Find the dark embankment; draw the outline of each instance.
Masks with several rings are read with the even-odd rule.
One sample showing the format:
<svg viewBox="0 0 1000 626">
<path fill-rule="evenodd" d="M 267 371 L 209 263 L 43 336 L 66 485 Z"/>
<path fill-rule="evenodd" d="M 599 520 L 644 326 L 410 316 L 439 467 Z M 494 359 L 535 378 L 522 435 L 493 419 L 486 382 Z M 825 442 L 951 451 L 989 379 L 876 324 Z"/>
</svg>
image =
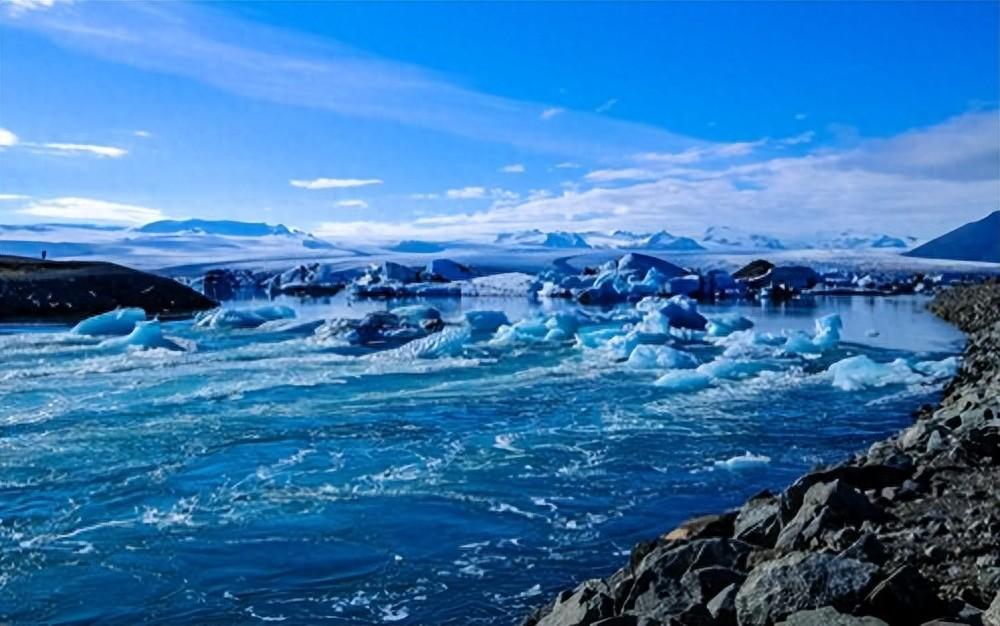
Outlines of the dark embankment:
<svg viewBox="0 0 1000 626">
<path fill-rule="evenodd" d="M 541 608 L 523 622 L 527 626 L 638 626 L 721 625 L 858 626 L 948 624 L 1000 626 L 1000 283 L 955 288 L 939 295 L 930 306 L 936 314 L 955 323 L 969 335 L 962 366 L 937 407 L 922 407 L 913 426 L 841 464 L 808 473 L 779 494 L 759 493 L 737 510 L 690 520 L 666 535 L 635 547 L 628 564 L 605 580 L 589 580 Z"/>
<path fill-rule="evenodd" d="M 119 307 L 140 307 L 150 314 L 158 314 L 165 317 L 176 317 L 215 307 L 216 303 L 193 290 L 170 279 L 110 263 L 73 261 L 48 261 L 12 256 L 0 256 L 0 321 L 74 321 Z"/>
</svg>

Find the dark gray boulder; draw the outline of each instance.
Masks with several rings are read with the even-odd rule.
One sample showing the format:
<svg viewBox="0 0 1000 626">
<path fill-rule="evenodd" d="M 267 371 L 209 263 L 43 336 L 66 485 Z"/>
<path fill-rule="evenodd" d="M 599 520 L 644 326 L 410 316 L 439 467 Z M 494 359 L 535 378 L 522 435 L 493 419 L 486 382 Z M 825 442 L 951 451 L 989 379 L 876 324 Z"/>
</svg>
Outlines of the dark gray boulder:
<svg viewBox="0 0 1000 626">
<path fill-rule="evenodd" d="M 865 616 L 860 617 L 841 613 L 832 607 L 828 606 L 817 609 L 800 611 L 789 616 L 784 621 L 779 622 L 778 626 L 888 626 L 885 622 L 875 617 Z"/>
<path fill-rule="evenodd" d="M 750 499 L 740 510 L 734 523 L 733 534 L 734 538 L 764 547 L 773 547 L 780 529 L 780 499 L 766 491 Z"/>
<path fill-rule="evenodd" d="M 774 560 L 763 563 L 752 570 L 736 595 L 736 610 L 740 626 L 768 626 L 798 611 L 829 606 L 846 611 L 852 610 L 874 584 L 878 567 L 873 564 L 823 553 L 796 552 Z"/>
<path fill-rule="evenodd" d="M 775 544 L 777 548 L 796 549 L 808 546 L 812 540 L 818 538 L 827 531 L 840 529 L 847 525 L 858 526 L 865 521 L 877 521 L 883 518 L 884 514 L 856 489 L 840 479 L 827 483 L 816 483 L 807 490 L 803 497 L 801 506 L 792 519 L 781 529 Z"/>
<path fill-rule="evenodd" d="M 656 548 L 643 558 L 634 571 L 635 582 L 623 604 L 623 610 L 656 616 L 666 616 L 673 615 L 693 606 L 704 605 L 723 588 L 742 578 L 746 560 L 751 548 L 748 544 L 730 539 L 716 538 L 668 544 Z"/>
<path fill-rule="evenodd" d="M 948 617 L 948 607 L 938 596 L 937 591 L 925 577 L 913 566 L 905 565 L 893 571 L 888 577 L 873 588 L 864 601 L 863 612 L 881 618 L 893 626 L 919 623 L 929 618 Z"/>
<path fill-rule="evenodd" d="M 562 595 L 553 606 L 551 611 L 537 622 L 537 626 L 590 626 L 596 622 L 614 616 L 614 602 L 610 594 L 610 590 L 604 582 L 596 579 L 586 581 L 580 585 L 571 593 Z"/>
<path fill-rule="evenodd" d="M 982 618 L 984 626 L 1000 626 L 1000 589 L 998 589 L 996 595 L 988 609 L 983 613 Z"/>
<path fill-rule="evenodd" d="M 735 599 L 740 585 L 734 583 L 726 587 L 707 603 L 707 609 L 718 626 L 735 626 L 737 623 L 736 616 Z"/>
</svg>

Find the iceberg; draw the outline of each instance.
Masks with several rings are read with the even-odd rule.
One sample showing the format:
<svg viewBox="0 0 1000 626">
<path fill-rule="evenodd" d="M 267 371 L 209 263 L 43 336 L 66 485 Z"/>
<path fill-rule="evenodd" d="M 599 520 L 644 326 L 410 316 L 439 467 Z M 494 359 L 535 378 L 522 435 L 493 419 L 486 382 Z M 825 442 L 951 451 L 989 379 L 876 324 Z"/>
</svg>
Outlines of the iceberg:
<svg viewBox="0 0 1000 626">
<path fill-rule="evenodd" d="M 429 331 L 438 330 L 443 327 L 444 323 L 440 313 L 436 308 L 426 305 L 412 305 L 394 308 L 390 310 L 391 314 L 397 316 L 404 324 L 412 326 L 419 326 Z"/>
<path fill-rule="evenodd" d="M 748 451 L 743 454 L 732 457 L 723 461 L 714 461 L 714 466 L 731 470 L 738 470 L 756 468 L 770 463 L 770 457 L 763 455 L 756 455 Z"/>
<path fill-rule="evenodd" d="M 137 323 L 146 321 L 146 312 L 140 308 L 120 308 L 84 319 L 72 328 L 71 333 L 90 336 L 113 335 L 125 335 L 133 331 Z"/>
<path fill-rule="evenodd" d="M 710 317 L 706 323 L 706 329 L 707 335 L 714 337 L 726 337 L 737 331 L 743 331 L 751 329 L 754 325 L 752 321 L 745 317 L 735 313 Z"/>
<path fill-rule="evenodd" d="M 939 361 L 922 361 L 914 364 L 913 369 L 927 376 L 937 379 L 945 379 L 954 377 L 957 373 L 959 366 L 959 357 L 952 356 Z"/>
<path fill-rule="evenodd" d="M 143 349 L 152 349 L 159 348 L 174 351 L 184 351 L 182 347 L 176 343 L 162 336 L 161 324 L 159 320 L 155 320 L 137 322 L 131 332 L 127 336 L 109 339 L 102 342 L 98 347 L 105 348 L 127 348 L 131 347 Z"/>
<path fill-rule="evenodd" d="M 437 282 L 457 281 L 470 279 L 475 277 L 475 273 L 467 266 L 448 259 L 435 259 L 428 263 L 423 273 L 423 278 L 428 281 Z"/>
<path fill-rule="evenodd" d="M 296 317 L 295 311 L 290 307 L 279 305 L 269 305 L 251 309 L 239 309 L 223 307 L 195 316 L 195 326 L 203 328 L 224 329 L 255 328 L 260 326 L 266 322 L 285 319 L 292 319 Z"/>
<path fill-rule="evenodd" d="M 771 366 L 766 362 L 742 359 L 719 358 L 715 360 L 701 365 L 697 367 L 697 371 L 708 376 L 713 379 L 736 379 L 749 377 L 765 370 L 771 369 Z"/>
<path fill-rule="evenodd" d="M 676 295 L 666 300 L 648 297 L 640 301 L 636 307 L 639 311 L 644 311 L 649 313 L 657 312 L 665 318 L 666 326 L 674 328 L 696 330 L 700 331 L 706 329 L 707 319 L 697 311 L 697 303 L 689 297 L 682 295 Z M 663 327 L 664 319 L 648 315 L 643 321 L 650 328 Z"/>
<path fill-rule="evenodd" d="M 697 358 L 690 353 L 666 346 L 638 345 L 632 351 L 626 363 L 630 367 L 638 369 L 683 369 L 698 367 Z"/>
<path fill-rule="evenodd" d="M 655 381 L 654 385 L 664 388 L 671 391 L 684 392 L 697 391 L 709 387 L 712 381 L 709 375 L 693 370 L 677 370 L 668 372 Z"/>
<path fill-rule="evenodd" d="M 832 376 L 832 385 L 845 391 L 854 391 L 871 387 L 881 387 L 893 384 L 912 384 L 921 382 L 924 378 L 920 373 L 913 370 L 904 359 L 897 359 L 889 363 L 877 363 L 866 355 L 848 357 L 829 366 L 828 371 Z"/>
<path fill-rule="evenodd" d="M 493 310 L 471 310 L 464 313 L 464 317 L 467 325 L 475 332 L 492 333 L 502 326 L 511 324 L 505 312 Z"/>
<path fill-rule="evenodd" d="M 798 332 L 788 337 L 783 347 L 784 352 L 794 354 L 819 354 L 825 351 L 836 347 L 840 340 L 840 332 L 843 326 L 841 318 L 838 314 L 830 314 L 815 320 L 815 334 L 810 336 L 802 332 Z"/>
</svg>

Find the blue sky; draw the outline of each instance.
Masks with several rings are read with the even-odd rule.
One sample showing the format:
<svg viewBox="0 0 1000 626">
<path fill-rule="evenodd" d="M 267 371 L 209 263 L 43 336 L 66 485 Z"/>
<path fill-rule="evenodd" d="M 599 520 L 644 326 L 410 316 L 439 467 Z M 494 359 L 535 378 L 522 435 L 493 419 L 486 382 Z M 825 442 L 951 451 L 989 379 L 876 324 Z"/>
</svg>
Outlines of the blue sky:
<svg viewBox="0 0 1000 626">
<path fill-rule="evenodd" d="M 690 236 L 719 223 L 783 234 L 849 228 L 926 236 L 996 209 L 1000 190 L 998 3 L 583 3 L 358 3 L 100 3 L 15 0 L 0 9 L 0 222 L 99 221 L 135 224 L 165 216 L 279 221 L 338 238 L 473 238 L 521 228 L 668 230 Z"/>
</svg>

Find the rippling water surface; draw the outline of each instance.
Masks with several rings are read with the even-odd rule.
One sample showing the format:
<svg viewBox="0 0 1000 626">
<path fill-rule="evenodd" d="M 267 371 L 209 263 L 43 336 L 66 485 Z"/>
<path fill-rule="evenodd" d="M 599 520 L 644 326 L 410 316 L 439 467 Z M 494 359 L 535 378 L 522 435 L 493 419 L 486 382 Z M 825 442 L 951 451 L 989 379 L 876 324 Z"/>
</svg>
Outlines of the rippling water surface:
<svg viewBox="0 0 1000 626">
<path fill-rule="evenodd" d="M 692 515 L 733 506 L 763 487 L 780 488 L 814 463 L 839 458 L 906 424 L 913 408 L 936 397 L 939 387 L 931 378 L 847 392 L 833 387 L 827 366 L 850 355 L 866 354 L 876 361 L 940 359 L 961 349 L 961 335 L 924 312 L 921 299 L 837 298 L 782 308 L 737 307 L 763 330 L 812 329 L 813 318 L 836 311 L 844 318 L 844 342 L 819 358 L 758 356 L 766 371 L 744 380 L 722 380 L 701 391 L 673 392 L 652 384 L 663 371 L 633 369 L 602 351 L 558 341 L 491 346 L 484 337 L 452 356 L 416 359 L 397 352 L 351 356 L 311 338 L 272 330 L 203 330 L 183 321 L 163 326 L 188 352 L 106 350 L 61 328 L 4 327 L 0 333 L 0 617 L 16 622 L 92 622 L 134 624 L 143 620 L 195 624 L 273 621 L 292 623 L 511 624 L 548 593 L 617 568 L 629 547 Z M 435 302 L 450 319 L 466 308 L 506 308 L 512 320 L 540 313 L 540 307 L 516 300 Z M 336 301 L 300 307 L 300 317 L 358 316 L 379 304 L 351 305 Z M 722 348 L 695 342 L 682 346 L 703 361 L 714 359 Z M 725 462 L 750 452 L 751 463 Z"/>
</svg>

